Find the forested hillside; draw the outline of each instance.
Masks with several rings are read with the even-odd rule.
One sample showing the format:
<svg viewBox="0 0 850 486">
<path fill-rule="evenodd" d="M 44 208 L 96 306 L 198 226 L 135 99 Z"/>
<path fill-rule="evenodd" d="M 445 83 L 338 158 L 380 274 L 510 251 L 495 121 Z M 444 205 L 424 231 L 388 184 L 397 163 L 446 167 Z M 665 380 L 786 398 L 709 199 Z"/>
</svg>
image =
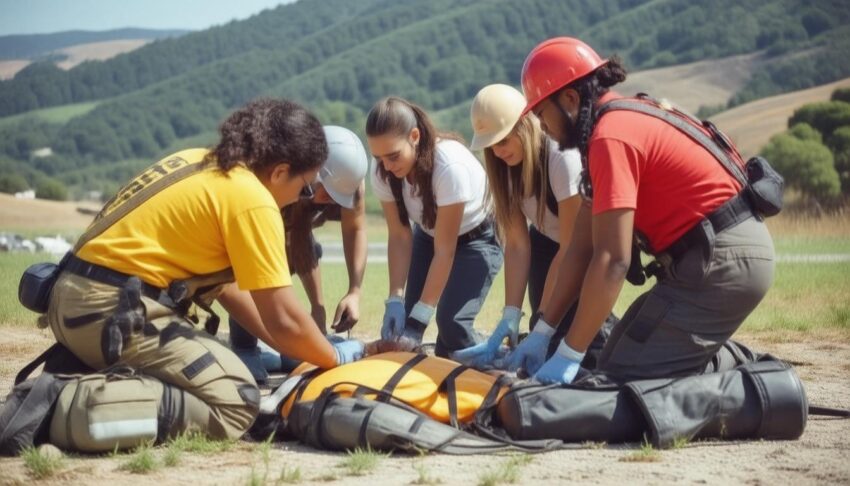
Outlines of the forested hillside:
<svg viewBox="0 0 850 486">
<path fill-rule="evenodd" d="M 842 1 L 762 0 L 719 0 L 699 4 L 685 0 L 523 0 L 301 0 L 239 22 L 154 43 L 108 61 L 88 63 L 66 72 L 45 64 L 34 64 L 0 86 L 0 115 L 11 115 L 51 106 L 89 101 L 95 108 L 60 124 L 35 116 L 16 116 L 15 123 L 0 123 L 0 169 L 19 173 L 31 184 L 50 176 L 78 189 L 109 189 L 153 158 L 178 147 L 208 142 L 219 120 L 231 109 L 258 95 L 291 97 L 310 106 L 325 123 L 345 124 L 360 132 L 364 112 L 381 96 L 391 94 L 406 96 L 432 110 L 449 129 L 468 131 L 464 105 L 481 86 L 494 82 L 517 84 L 524 56 L 539 41 L 555 35 L 574 35 L 586 40 L 604 55 L 619 53 L 633 70 L 760 51 L 762 68 L 729 104 L 850 77 L 850 11 Z M 53 155 L 31 159 L 34 148 L 51 147 Z"/>
</svg>

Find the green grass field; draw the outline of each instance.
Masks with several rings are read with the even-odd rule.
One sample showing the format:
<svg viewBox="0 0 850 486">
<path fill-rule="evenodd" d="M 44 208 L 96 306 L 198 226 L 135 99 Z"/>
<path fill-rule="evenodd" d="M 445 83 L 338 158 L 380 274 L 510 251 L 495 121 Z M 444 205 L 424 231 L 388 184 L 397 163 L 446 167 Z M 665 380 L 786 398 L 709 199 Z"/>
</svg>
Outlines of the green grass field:
<svg viewBox="0 0 850 486">
<path fill-rule="evenodd" d="M 75 117 L 83 115 L 94 109 L 101 101 L 85 102 L 35 110 L 15 115 L 0 118 L 0 128 L 18 123 L 25 118 L 33 118 L 40 119 L 49 123 L 62 124 Z"/>
<path fill-rule="evenodd" d="M 777 332 L 781 335 L 797 332 L 838 331 L 844 340 L 850 336 L 850 262 L 826 263 L 781 263 L 777 264 L 776 279 L 770 292 L 756 311 L 744 323 L 742 330 L 756 332 Z M 46 255 L 0 253 L 0 325 L 34 326 L 36 316 L 19 305 L 17 298 L 17 287 L 20 275 L 28 265 L 47 259 Z M 383 310 L 383 301 L 387 294 L 387 265 L 383 263 L 370 263 L 367 269 L 361 306 L 361 322 L 352 332 L 353 336 L 369 339 L 378 337 Z M 344 264 L 326 263 L 322 265 L 324 297 L 328 319 L 332 318 L 336 304 L 347 288 L 347 276 Z M 476 323 L 478 329 L 490 331 L 498 321 L 503 304 L 504 288 L 503 274 L 499 273 Z M 779 239 L 776 247 L 785 249 L 783 253 L 850 253 L 850 245 L 844 242 L 828 240 L 805 243 L 798 240 L 787 241 Z M 637 287 L 626 284 L 614 310 L 620 316 L 641 292 L 649 289 L 649 285 Z M 305 304 L 307 300 L 296 278 L 296 288 Z M 428 332 L 436 333 L 435 325 Z"/>
</svg>

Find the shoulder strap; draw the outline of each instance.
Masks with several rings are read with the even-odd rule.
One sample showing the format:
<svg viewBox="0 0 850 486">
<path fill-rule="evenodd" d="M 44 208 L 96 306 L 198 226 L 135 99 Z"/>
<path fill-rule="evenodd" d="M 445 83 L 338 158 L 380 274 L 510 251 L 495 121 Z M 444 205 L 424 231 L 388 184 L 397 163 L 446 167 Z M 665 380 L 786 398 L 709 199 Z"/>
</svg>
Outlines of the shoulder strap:
<svg viewBox="0 0 850 486">
<path fill-rule="evenodd" d="M 643 101 L 632 99 L 619 99 L 611 101 L 599 107 L 596 114 L 597 120 L 606 113 L 613 110 L 624 110 L 642 113 L 665 121 L 690 137 L 713 155 L 729 174 L 733 176 L 744 188 L 747 184 L 747 178 L 740 167 L 730 155 L 728 149 L 724 149 L 716 138 L 721 138 L 723 145 L 729 145 L 714 125 L 709 122 L 701 122 L 678 110 L 674 112 L 660 107 L 656 101 L 648 97 L 639 95 Z M 706 127 L 712 134 L 711 138 L 696 125 Z"/>
<path fill-rule="evenodd" d="M 169 159 L 162 161 L 147 169 L 119 191 L 103 208 L 92 223 L 78 240 L 73 250 L 75 254 L 87 243 L 105 231 L 115 223 L 155 195 L 170 186 L 202 170 L 204 163 L 190 163 L 181 157 L 174 157 Z"/>
</svg>

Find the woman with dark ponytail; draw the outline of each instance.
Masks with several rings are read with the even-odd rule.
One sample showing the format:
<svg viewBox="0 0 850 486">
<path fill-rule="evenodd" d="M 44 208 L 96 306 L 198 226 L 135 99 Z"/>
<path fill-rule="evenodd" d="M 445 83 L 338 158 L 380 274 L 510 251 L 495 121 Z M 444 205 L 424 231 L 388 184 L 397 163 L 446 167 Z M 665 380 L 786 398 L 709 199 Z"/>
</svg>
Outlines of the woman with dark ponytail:
<svg viewBox="0 0 850 486">
<path fill-rule="evenodd" d="M 478 340 L 473 328 L 473 322 L 502 263 L 502 253 L 497 243 L 486 198 L 487 182 L 483 168 L 471 152 L 452 135 L 438 132 L 423 109 L 401 98 L 389 97 L 377 102 L 367 117 L 366 131 L 369 148 L 375 159 L 371 172 L 372 188 L 381 202 L 389 232 L 388 249 L 390 294 L 387 300 L 381 333 L 383 339 L 405 337 L 420 343 L 425 330 L 435 312 L 438 328 L 436 355 L 447 356 L 453 351 L 474 345 Z"/>
<path fill-rule="evenodd" d="M 631 305 L 613 331 L 598 360 L 597 371 L 614 381 L 686 376 L 721 370 L 738 362 L 723 346 L 766 294 L 774 275 L 774 250 L 771 236 L 754 206 L 740 153 L 712 125 L 699 122 L 681 111 L 647 97 L 627 99 L 608 89 L 624 81 L 627 75 L 618 58 L 602 59 L 591 47 L 576 38 L 560 37 L 541 42 L 526 58 L 521 74 L 527 104 L 524 112 L 533 112 L 541 121 L 543 130 L 563 148 L 578 148 L 584 168 L 582 188 L 587 201 L 579 210 L 569 247 L 560 265 L 557 292 L 540 304 L 543 315 L 528 338 L 519 345 L 508 361 L 516 367 L 541 362 L 550 338 L 537 329 L 559 321 L 574 302 L 579 301 L 574 320 L 555 354 L 536 370 L 529 370 L 539 382 L 568 383 L 574 381 L 587 348 L 617 299 L 626 277 L 637 283 L 653 274 L 658 282 Z M 656 259 L 645 269 L 640 267 L 638 247 Z"/>
</svg>

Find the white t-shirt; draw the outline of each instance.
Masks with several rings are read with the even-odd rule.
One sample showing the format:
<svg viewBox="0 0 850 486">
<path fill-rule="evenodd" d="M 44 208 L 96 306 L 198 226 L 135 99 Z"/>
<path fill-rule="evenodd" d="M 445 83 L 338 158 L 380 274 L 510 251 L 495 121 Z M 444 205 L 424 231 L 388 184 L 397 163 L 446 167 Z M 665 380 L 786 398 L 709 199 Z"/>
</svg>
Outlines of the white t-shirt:
<svg viewBox="0 0 850 486">
<path fill-rule="evenodd" d="M 453 140 L 441 140 L 437 142 L 432 177 L 432 186 L 437 207 L 465 203 L 459 234 L 464 234 L 481 224 L 488 217 L 484 201 L 487 188 L 486 175 L 482 166 L 476 157 L 462 144 Z M 413 186 L 404 179 L 403 184 L 403 199 L 410 219 L 421 226 L 428 235 L 434 236 L 434 229 L 422 227 L 422 217 L 423 205 L 421 197 L 414 194 Z M 393 202 L 394 198 L 389 184 L 383 181 L 377 173 L 377 163 L 373 158 L 370 173 L 373 192 L 383 202 Z"/>
<path fill-rule="evenodd" d="M 548 166 L 551 190 L 559 203 L 579 193 L 582 167 L 579 152 L 575 149 L 570 149 L 562 152 L 558 150 L 557 143 L 550 140 Z M 521 211 L 531 223 L 543 234 L 554 241 L 559 242 L 560 221 L 558 217 L 548 209 L 545 200 L 541 202 L 546 208 L 543 216 L 542 227 L 537 224 L 537 201 L 535 197 L 524 198 L 521 204 Z"/>
</svg>

